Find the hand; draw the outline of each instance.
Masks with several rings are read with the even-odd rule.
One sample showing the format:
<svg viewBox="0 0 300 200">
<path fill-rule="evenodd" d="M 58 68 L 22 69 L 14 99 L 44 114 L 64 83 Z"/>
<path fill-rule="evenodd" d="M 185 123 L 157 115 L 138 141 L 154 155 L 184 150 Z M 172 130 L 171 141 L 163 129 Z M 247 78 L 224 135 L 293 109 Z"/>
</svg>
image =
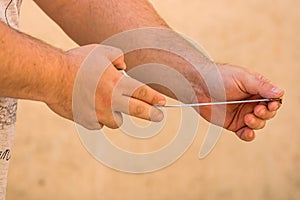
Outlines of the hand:
<svg viewBox="0 0 300 200">
<path fill-rule="evenodd" d="M 223 79 L 227 101 L 248 99 L 271 98 L 280 98 L 284 96 L 284 91 L 280 89 L 260 74 L 256 73 L 244 68 L 225 65 L 218 65 L 219 70 Z M 228 130 L 235 132 L 239 138 L 245 141 L 252 141 L 255 137 L 255 131 L 264 128 L 266 121 L 271 119 L 276 115 L 276 111 L 280 108 L 280 102 L 270 102 L 268 103 L 252 103 L 242 104 L 226 105 L 226 113 L 225 124 L 221 125 Z M 205 119 L 210 120 L 211 114 L 211 107 L 200 107 L 200 113 Z M 210 100 L 210 96 L 203 97 L 203 92 L 199 97 L 200 101 L 205 101 Z M 212 97 L 214 101 L 219 101 L 219 100 Z M 205 94 L 209 94 L 206 91 Z"/>
<path fill-rule="evenodd" d="M 81 104 L 76 106 L 80 107 L 79 117 L 77 113 L 76 122 L 89 129 L 99 129 L 104 125 L 110 128 L 117 128 L 121 126 L 122 122 L 122 117 L 121 112 L 127 114 L 143 119 L 155 121 L 161 121 L 163 118 L 163 113 L 152 105 L 157 104 L 164 105 L 166 100 L 162 95 L 149 87 L 131 78 L 123 76 L 117 69 L 124 70 L 126 67 L 123 54 L 120 50 L 112 47 L 100 45 L 89 45 L 69 50 L 66 54 L 65 59 L 67 66 L 62 75 L 62 88 L 58 88 L 56 97 L 46 103 L 54 112 L 67 119 L 74 120 L 72 109 L 72 96 L 76 75 L 81 65 L 91 52 L 96 50 L 99 55 L 95 61 L 91 62 L 84 75 L 84 81 L 79 83 L 83 86 L 80 91 Z M 96 70 L 103 70 L 102 76 L 97 79 L 97 85 L 96 94 L 93 94 L 88 87 L 90 79 Z M 92 121 L 95 112 L 98 120 Z M 93 109 L 93 100 L 95 104 L 95 109 Z M 95 97 L 95 99 L 88 98 Z"/>
</svg>

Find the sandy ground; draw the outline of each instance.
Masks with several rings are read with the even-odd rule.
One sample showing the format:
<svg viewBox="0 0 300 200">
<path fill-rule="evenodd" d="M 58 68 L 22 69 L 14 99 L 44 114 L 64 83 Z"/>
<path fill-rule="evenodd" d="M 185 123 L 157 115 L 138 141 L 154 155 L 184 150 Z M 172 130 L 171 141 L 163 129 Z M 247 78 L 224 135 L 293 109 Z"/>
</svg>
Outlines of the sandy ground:
<svg viewBox="0 0 300 200">
<path fill-rule="evenodd" d="M 246 66 L 264 74 L 286 90 L 284 104 L 277 117 L 269 123 L 265 129 L 259 132 L 255 142 L 247 144 L 240 141 L 231 133 L 224 131 L 221 139 L 211 155 L 204 160 L 198 160 L 197 156 L 207 125 L 204 121 L 199 129 L 195 142 L 182 158 L 169 167 L 151 174 L 133 175 L 117 172 L 102 165 L 92 158 L 81 144 L 73 124 L 55 115 L 43 104 L 34 102 L 20 101 L 17 128 L 9 174 L 7 196 L 7 200 L 20 199 L 28 200 L 53 199 L 60 200 L 71 199 L 105 199 L 116 200 L 123 199 L 160 200 L 177 199 L 200 200 L 217 200 L 221 199 L 232 200 L 248 199 L 263 200 L 293 200 L 300 199 L 300 134 L 296 124 L 300 122 L 299 110 L 300 106 L 299 76 L 300 40 L 300 2 L 296 0 L 214 0 L 208 1 L 188 0 L 152 0 L 159 12 L 173 28 L 193 38 L 202 45 L 216 61 L 225 62 Z M 24 0 L 22 15 L 22 30 L 58 47 L 65 49 L 77 46 L 30 1 Z M 164 144 L 160 141 L 154 140 L 151 145 Z M 179 119 L 172 117 L 172 123 L 176 124 Z M 133 144 L 129 140 L 127 144 Z"/>
</svg>

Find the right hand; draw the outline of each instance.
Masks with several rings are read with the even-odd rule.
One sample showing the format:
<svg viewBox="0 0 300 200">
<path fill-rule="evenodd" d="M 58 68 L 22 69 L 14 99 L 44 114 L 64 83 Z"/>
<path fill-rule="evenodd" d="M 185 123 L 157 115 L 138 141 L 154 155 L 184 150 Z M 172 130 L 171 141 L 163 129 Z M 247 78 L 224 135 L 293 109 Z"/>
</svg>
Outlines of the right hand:
<svg viewBox="0 0 300 200">
<path fill-rule="evenodd" d="M 252 141 L 255 137 L 255 131 L 262 129 L 265 127 L 267 121 L 275 117 L 277 111 L 281 106 L 278 101 L 271 101 L 273 102 L 263 103 L 230 104 L 226 106 L 226 115 L 224 124 L 219 124 L 214 121 L 211 121 L 211 106 L 206 106 L 199 109 L 202 117 L 211 122 L 221 126 L 228 130 L 235 132 L 239 138 L 245 141 Z M 227 65 L 218 65 L 218 70 L 222 78 L 223 84 L 226 94 L 226 101 L 243 100 L 269 98 L 282 98 L 284 95 L 284 91 L 276 86 L 263 76 L 257 73 L 245 68 Z M 211 95 L 207 89 L 205 92 L 206 87 L 201 87 L 200 86 L 194 91 L 201 91 L 198 95 L 199 102 L 218 101 L 224 101 L 224 99 L 218 99 L 218 89 L 214 89 L 215 95 Z M 212 73 L 211 77 L 205 77 L 212 80 L 216 80 L 215 73 Z M 217 109 L 225 109 L 222 107 L 216 106 Z M 223 87 L 218 86 L 213 88 Z"/>
<path fill-rule="evenodd" d="M 63 117 L 68 119 L 73 120 L 72 103 L 73 89 L 77 72 L 83 62 L 96 47 L 101 53 L 97 59 L 100 63 L 94 63 L 95 66 L 103 69 L 103 73 L 98 83 L 95 96 L 95 100 L 91 100 L 83 101 L 81 105 L 79 105 L 81 110 L 84 111 L 76 122 L 88 129 L 92 130 L 102 128 L 103 125 L 113 129 L 120 127 L 122 123 L 122 113 L 128 114 L 140 118 L 157 122 L 163 120 L 163 113 L 152 105 L 156 105 L 154 104 L 164 105 L 166 101 L 164 96 L 147 86 L 134 79 L 128 77 L 124 77 L 117 69 L 123 70 L 127 67 L 124 62 L 124 57 L 122 51 L 113 47 L 98 45 L 89 45 L 73 49 L 66 52 L 65 60 L 67 65 L 62 76 L 63 81 L 61 87 L 62 88 L 57 88 L 56 97 L 52 100 L 46 103 L 54 112 Z M 93 113 L 96 113 L 97 121 L 92 120 Z M 92 102 L 95 101 L 95 111 L 93 108 Z M 90 73 L 93 73 L 93 65 L 91 67 Z M 102 63 L 108 63 L 104 67 Z M 85 93 L 90 91 L 81 91 Z M 82 94 L 84 100 L 84 94 Z"/>
</svg>

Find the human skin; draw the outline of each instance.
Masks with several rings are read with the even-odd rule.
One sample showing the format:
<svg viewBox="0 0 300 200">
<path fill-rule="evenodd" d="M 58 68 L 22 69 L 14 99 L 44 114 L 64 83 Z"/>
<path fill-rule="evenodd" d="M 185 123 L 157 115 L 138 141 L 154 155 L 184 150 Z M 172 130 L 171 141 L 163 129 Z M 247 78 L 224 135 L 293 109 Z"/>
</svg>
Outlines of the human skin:
<svg viewBox="0 0 300 200">
<path fill-rule="evenodd" d="M 125 31 L 139 28 L 152 27 L 171 29 L 166 23 L 156 12 L 149 2 L 145 0 L 127 0 L 117 1 L 113 0 L 107 1 L 89 0 L 91 1 L 81 0 L 74 1 L 66 0 L 35 0 L 35 1 L 78 45 L 83 45 L 95 43 L 99 43 L 116 34 Z M 216 121 L 211 121 L 211 107 L 205 107 L 200 110 L 200 115 L 209 121 L 236 133 L 239 138 L 246 141 L 252 141 L 255 137 L 255 131 L 263 128 L 268 120 L 274 117 L 280 106 L 280 102 L 271 102 L 269 103 L 248 104 L 230 105 L 226 107 L 226 115 L 225 122 L 220 124 Z M 191 84 L 196 94 L 197 98 L 191 100 L 182 89 L 181 93 L 182 97 L 184 103 L 206 102 L 214 100 L 219 101 L 225 99 L 220 99 L 216 96 L 211 96 L 204 81 L 216 78 L 210 73 L 199 74 L 196 69 L 183 59 L 165 52 L 150 49 L 127 54 L 125 60 L 129 70 L 141 64 L 152 62 L 162 63 L 172 67 L 183 75 Z M 263 76 L 257 73 L 245 68 L 219 64 L 218 68 L 223 80 L 226 96 L 226 100 L 235 100 L 259 98 L 282 98 L 285 92 L 272 83 Z M 179 36 L 172 38 L 174 44 L 183 48 L 187 54 L 193 55 L 200 63 L 206 59 L 202 54 L 183 38 Z M 153 88 L 171 97 L 176 97 L 166 88 L 155 85 Z M 154 38 L 149 38 L 149 40 L 154 42 L 160 38 L 154 36 Z M 72 67 L 78 68 L 80 61 Z M 141 77 L 133 77 L 139 80 Z"/>
<path fill-rule="evenodd" d="M 80 64 L 89 53 L 96 47 L 100 49 L 101 59 L 105 63 L 105 67 L 100 65 L 98 67 L 106 68 L 98 85 L 95 97 L 96 112 L 98 121 L 90 121 L 89 118 L 83 117 L 76 122 L 89 129 L 97 129 L 103 125 L 113 128 L 118 128 L 122 122 L 120 111 L 137 117 L 154 121 L 158 121 L 162 120 L 163 116 L 162 112 L 151 105 L 156 104 L 164 105 L 165 101 L 165 97 L 149 87 L 140 83 L 132 78 L 124 79 L 122 75 L 117 69 L 126 69 L 124 58 L 120 50 L 112 47 L 96 45 L 89 45 L 63 52 L 28 36 L 11 29 L 3 23 L 0 23 L 0 43 L 3 50 L 0 53 L 0 96 L 7 97 L 32 100 L 45 102 L 52 110 L 61 116 L 68 119 L 73 120 L 72 105 L 72 95 L 75 78 Z M 111 107 L 112 99 L 112 93 L 117 84 L 121 79 L 124 86 L 121 86 L 125 94 L 127 89 L 126 85 L 132 85 L 137 87 L 136 92 L 127 91 L 131 96 L 129 103 L 129 111 L 126 105 L 120 106 L 115 109 Z M 121 94 L 119 98 L 115 100 L 121 102 L 128 101 L 129 97 Z M 92 109 L 92 105 L 84 103 L 81 108 L 88 111 Z M 94 113 L 94 109 L 90 112 Z"/>
</svg>

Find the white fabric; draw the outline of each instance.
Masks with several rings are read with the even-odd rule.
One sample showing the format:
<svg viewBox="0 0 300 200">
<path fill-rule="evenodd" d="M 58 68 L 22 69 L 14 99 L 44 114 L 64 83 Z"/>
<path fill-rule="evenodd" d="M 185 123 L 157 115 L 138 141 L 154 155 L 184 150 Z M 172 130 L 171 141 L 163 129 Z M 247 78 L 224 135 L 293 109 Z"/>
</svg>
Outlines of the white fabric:
<svg viewBox="0 0 300 200">
<path fill-rule="evenodd" d="M 11 155 L 11 150 L 13 138 L 15 130 L 16 115 L 17 105 L 17 99 L 6 98 L 0 97 L 0 200 L 5 200 L 6 189 L 7 181 L 7 177 L 9 164 L 9 160 Z M 5 23 L 12 28 L 18 29 L 19 25 L 19 11 L 21 4 L 21 0 L 0 0 L 0 20 Z"/>
</svg>

